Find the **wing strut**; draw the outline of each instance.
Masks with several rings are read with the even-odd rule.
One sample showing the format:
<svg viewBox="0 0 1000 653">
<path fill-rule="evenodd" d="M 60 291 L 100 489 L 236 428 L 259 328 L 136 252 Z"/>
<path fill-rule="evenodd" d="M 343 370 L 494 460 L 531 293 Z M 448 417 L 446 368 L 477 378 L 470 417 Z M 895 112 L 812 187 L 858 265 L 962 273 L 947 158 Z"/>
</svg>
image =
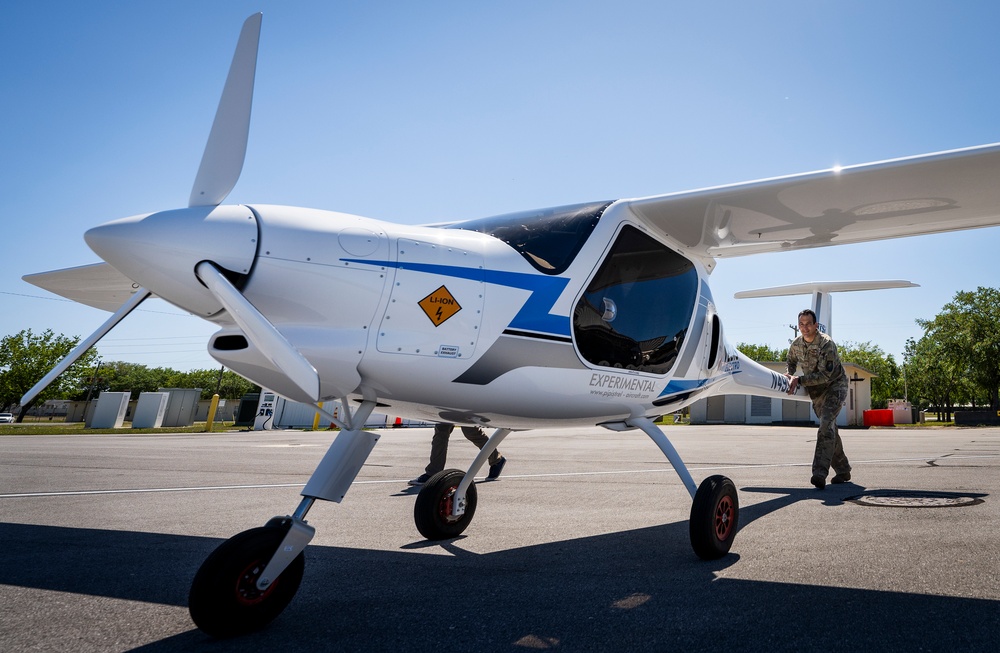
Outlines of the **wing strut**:
<svg viewBox="0 0 1000 653">
<path fill-rule="evenodd" d="M 74 363 L 91 348 L 116 325 L 152 293 L 140 287 L 137 292 L 118 309 L 109 319 L 90 336 L 79 344 L 57 365 L 37 383 L 21 398 L 20 403 L 22 407 L 27 405 L 62 373 Z"/>
</svg>

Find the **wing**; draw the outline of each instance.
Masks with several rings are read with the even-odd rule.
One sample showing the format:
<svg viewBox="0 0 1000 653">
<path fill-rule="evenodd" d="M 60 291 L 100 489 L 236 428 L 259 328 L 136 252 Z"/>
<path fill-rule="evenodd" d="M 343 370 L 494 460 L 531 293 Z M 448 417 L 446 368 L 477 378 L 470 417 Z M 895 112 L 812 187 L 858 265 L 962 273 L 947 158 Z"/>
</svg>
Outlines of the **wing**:
<svg viewBox="0 0 1000 653">
<path fill-rule="evenodd" d="M 22 276 L 24 281 L 71 300 L 107 311 L 116 311 L 138 290 L 139 286 L 107 263 L 89 265 Z"/>
<path fill-rule="evenodd" d="M 978 147 L 713 188 L 625 201 L 637 217 L 687 248 L 689 253 L 709 262 L 715 258 L 854 243 L 916 235 L 1000 225 L 1000 143 Z"/>
</svg>

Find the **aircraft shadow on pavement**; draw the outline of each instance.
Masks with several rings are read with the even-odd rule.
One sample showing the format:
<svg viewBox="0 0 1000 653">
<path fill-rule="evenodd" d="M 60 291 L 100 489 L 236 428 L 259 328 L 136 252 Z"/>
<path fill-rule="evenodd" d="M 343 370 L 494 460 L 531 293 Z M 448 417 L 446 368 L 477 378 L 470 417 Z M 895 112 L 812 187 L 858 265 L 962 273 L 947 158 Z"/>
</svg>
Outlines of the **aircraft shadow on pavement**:
<svg viewBox="0 0 1000 653">
<path fill-rule="evenodd" d="M 690 551 L 686 521 L 653 527 L 549 543 L 480 555 L 463 550 L 461 538 L 437 544 L 449 555 L 428 555 L 426 551 L 377 551 L 311 545 L 306 553 L 306 573 L 301 589 L 286 611 L 264 631 L 232 640 L 217 642 L 195 630 L 169 635 L 136 651 L 246 650 L 249 645 L 262 650 L 547 650 L 811 650 L 822 649 L 857 650 L 876 644 L 892 649 L 937 650 L 992 650 L 999 605 L 996 601 L 731 579 L 716 575 L 740 559 L 735 552 L 716 562 L 701 562 Z M 179 606 L 185 605 L 190 580 L 203 559 L 221 540 L 176 535 L 0 523 L 0 584 Z M 786 496 L 747 508 L 747 523 L 800 498 L 817 496 L 790 491 Z"/>
<path fill-rule="evenodd" d="M 982 503 L 987 494 L 978 492 L 959 492 L 916 490 L 883 489 L 869 490 L 863 486 L 850 482 L 837 486 L 828 486 L 823 492 L 812 488 L 741 487 L 740 492 L 775 494 L 780 496 L 747 507 L 741 506 L 739 517 L 739 528 L 743 528 L 753 521 L 800 501 L 809 500 L 819 500 L 828 506 L 838 506 L 848 501 L 862 502 L 867 499 L 892 498 L 907 500 L 915 506 L 919 505 L 918 499 L 959 500 L 971 500 L 970 504 Z"/>
<path fill-rule="evenodd" d="M 739 529 L 744 528 L 754 521 L 800 501 L 820 501 L 827 506 L 841 506 L 848 497 L 864 493 L 866 488 L 851 482 L 839 485 L 829 485 L 823 492 L 812 487 L 739 487 L 739 493 L 754 493 L 773 494 L 779 496 L 748 506 L 741 503 L 739 515 Z"/>
</svg>

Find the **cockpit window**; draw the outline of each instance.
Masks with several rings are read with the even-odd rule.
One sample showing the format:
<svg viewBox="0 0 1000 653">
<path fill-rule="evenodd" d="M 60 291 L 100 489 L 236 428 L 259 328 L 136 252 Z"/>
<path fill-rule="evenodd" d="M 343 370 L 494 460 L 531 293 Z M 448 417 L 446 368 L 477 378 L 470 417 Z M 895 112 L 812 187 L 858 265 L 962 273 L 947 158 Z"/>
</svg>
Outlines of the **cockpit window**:
<svg viewBox="0 0 1000 653">
<path fill-rule="evenodd" d="M 555 275 L 565 271 L 595 228 L 603 212 L 612 202 L 600 202 L 537 210 L 491 217 L 451 224 L 447 228 L 471 230 L 490 235 L 504 241 L 516 250 L 533 266 L 543 273 Z"/>
<path fill-rule="evenodd" d="M 626 225 L 619 234 L 612 248 L 575 308 L 573 320 L 574 337 L 581 355 L 594 365 L 660 374 L 665 374 L 672 368 L 681 349 L 697 300 L 698 274 L 691 262 L 634 227 Z"/>
</svg>

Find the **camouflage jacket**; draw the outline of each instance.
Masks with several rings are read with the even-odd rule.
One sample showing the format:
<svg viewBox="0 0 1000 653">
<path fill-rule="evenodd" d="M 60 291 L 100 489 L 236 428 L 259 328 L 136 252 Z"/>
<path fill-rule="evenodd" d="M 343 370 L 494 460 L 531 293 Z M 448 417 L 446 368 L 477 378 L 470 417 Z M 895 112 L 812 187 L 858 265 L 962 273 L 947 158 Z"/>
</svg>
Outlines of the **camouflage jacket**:
<svg viewBox="0 0 1000 653">
<path fill-rule="evenodd" d="M 813 399 L 824 394 L 831 388 L 840 385 L 847 386 L 847 377 L 839 357 L 836 344 L 829 336 L 823 333 L 818 333 L 812 343 L 808 343 L 800 336 L 795 339 L 790 346 L 787 359 L 787 370 L 790 375 L 795 375 L 797 367 L 801 367 L 801 375 L 799 382 Z"/>
</svg>

